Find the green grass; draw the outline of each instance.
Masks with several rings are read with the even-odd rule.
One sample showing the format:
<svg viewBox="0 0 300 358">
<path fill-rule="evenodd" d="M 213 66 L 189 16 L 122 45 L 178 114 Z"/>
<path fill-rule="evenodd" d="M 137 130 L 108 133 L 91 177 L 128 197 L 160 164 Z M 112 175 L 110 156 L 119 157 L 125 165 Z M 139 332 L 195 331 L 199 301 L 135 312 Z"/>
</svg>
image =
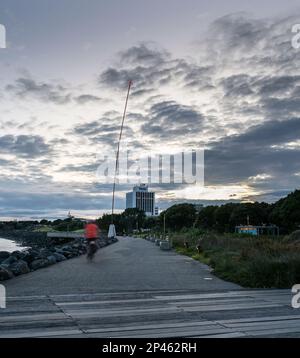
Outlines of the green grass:
<svg viewBox="0 0 300 358">
<path fill-rule="evenodd" d="M 186 255 L 211 266 L 214 270 L 214 274 L 223 279 L 237 283 L 245 287 L 262 288 L 290 288 L 295 284 L 300 283 L 300 245 L 299 241 L 281 237 L 255 237 L 231 234 L 226 234 L 222 235 L 210 233 L 205 233 L 194 229 L 189 232 L 188 230 L 181 232 L 172 234 L 173 245 L 178 253 Z M 196 248 L 199 243 L 201 247 L 201 251 L 199 254 Z M 188 243 L 189 248 L 185 247 L 184 243 Z"/>
<path fill-rule="evenodd" d="M 196 260 L 206 264 L 209 265 L 211 264 L 211 261 L 209 257 L 202 253 L 198 253 L 196 250 L 192 249 L 188 249 L 181 247 L 175 247 L 176 252 L 190 257 Z"/>
<path fill-rule="evenodd" d="M 57 230 L 54 230 L 51 226 L 43 225 L 43 226 L 35 228 L 34 231 L 37 232 L 52 232 Z"/>
</svg>

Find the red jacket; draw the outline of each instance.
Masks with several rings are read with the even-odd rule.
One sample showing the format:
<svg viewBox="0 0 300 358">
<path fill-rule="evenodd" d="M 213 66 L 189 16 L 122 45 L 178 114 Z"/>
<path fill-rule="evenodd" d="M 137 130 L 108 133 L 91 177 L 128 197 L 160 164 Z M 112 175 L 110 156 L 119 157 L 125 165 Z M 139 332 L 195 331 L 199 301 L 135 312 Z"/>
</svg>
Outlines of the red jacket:
<svg viewBox="0 0 300 358">
<path fill-rule="evenodd" d="M 95 239 L 99 237 L 99 229 L 97 225 L 93 223 L 90 223 L 85 226 L 85 238 L 88 239 Z"/>
</svg>

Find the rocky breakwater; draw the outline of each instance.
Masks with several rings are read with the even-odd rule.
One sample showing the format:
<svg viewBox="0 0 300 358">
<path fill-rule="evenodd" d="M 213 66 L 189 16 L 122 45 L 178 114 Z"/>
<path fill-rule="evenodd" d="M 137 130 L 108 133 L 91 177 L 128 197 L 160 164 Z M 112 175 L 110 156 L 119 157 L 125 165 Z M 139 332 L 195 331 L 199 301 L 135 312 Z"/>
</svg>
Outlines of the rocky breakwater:
<svg viewBox="0 0 300 358">
<path fill-rule="evenodd" d="M 57 263 L 63 261 L 74 258 L 86 253 L 87 247 L 84 239 L 78 239 L 63 245 L 40 248 L 30 248 L 23 251 L 15 251 L 11 253 L 4 251 L 0 251 L 0 281 L 8 280 L 14 277 L 34 271 Z M 117 239 L 105 239 L 101 238 L 98 242 L 99 249 L 117 241 Z"/>
</svg>

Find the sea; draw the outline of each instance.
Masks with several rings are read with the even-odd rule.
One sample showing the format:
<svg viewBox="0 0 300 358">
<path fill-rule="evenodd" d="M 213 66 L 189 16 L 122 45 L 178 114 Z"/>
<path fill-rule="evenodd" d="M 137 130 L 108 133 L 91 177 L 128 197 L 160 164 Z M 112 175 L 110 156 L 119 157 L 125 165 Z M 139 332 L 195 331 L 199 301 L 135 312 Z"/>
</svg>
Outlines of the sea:
<svg viewBox="0 0 300 358">
<path fill-rule="evenodd" d="M 17 251 L 15 250 L 21 251 L 26 249 L 27 248 L 23 246 L 12 240 L 8 239 L 0 238 L 0 251 L 5 251 L 10 252 Z"/>
</svg>

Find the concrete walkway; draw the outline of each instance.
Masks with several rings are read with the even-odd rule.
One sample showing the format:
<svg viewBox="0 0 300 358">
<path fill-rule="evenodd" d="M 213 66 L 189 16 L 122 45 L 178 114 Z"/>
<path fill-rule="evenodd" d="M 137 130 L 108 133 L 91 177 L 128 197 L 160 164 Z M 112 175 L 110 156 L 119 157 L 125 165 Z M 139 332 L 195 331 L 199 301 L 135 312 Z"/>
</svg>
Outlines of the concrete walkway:
<svg viewBox="0 0 300 358">
<path fill-rule="evenodd" d="M 6 309 L 0 309 L 0 338 L 17 337 L 142 337 L 148 338 L 167 337 L 300 337 L 300 309 L 292 309 L 291 304 L 291 290 L 248 290 L 214 277 L 207 266 L 174 252 L 164 252 L 152 243 L 140 239 L 120 238 L 119 242 L 100 250 L 94 262 L 89 264 L 84 257 L 76 258 L 5 282 L 8 297 Z"/>
<path fill-rule="evenodd" d="M 162 251 L 152 243 L 141 239 L 120 237 L 117 243 L 99 250 L 93 263 L 89 263 L 84 256 L 66 261 L 13 279 L 5 282 L 8 296 L 42 295 L 80 293 L 90 293 L 155 290 L 195 290 L 204 292 L 241 289 L 238 285 L 226 282 L 217 278 L 210 273 L 209 267 L 187 257 L 168 251 Z"/>
</svg>

